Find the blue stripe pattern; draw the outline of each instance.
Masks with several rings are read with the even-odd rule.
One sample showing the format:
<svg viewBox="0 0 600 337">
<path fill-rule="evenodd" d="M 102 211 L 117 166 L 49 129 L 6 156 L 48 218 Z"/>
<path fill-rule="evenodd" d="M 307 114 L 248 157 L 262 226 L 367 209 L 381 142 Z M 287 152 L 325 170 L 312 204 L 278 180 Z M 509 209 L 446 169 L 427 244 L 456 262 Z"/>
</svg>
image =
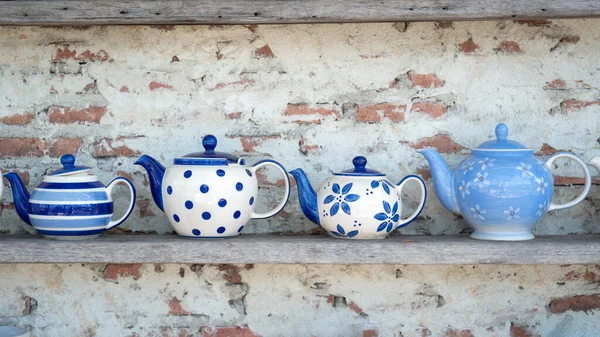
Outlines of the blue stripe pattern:
<svg viewBox="0 0 600 337">
<path fill-rule="evenodd" d="M 106 230 L 104 229 L 99 229 L 97 230 L 86 230 L 62 231 L 42 230 L 38 230 L 39 233 L 43 235 L 50 236 L 79 236 L 96 235 L 100 234 Z"/>
<path fill-rule="evenodd" d="M 89 192 L 80 192 L 67 190 L 67 191 L 60 190 L 52 191 L 53 192 L 47 191 L 34 190 L 30 200 L 51 201 L 109 201 L 108 195 L 105 191 Z"/>
<path fill-rule="evenodd" d="M 62 216 L 78 216 L 101 215 L 109 215 L 113 213 L 113 202 L 104 202 L 106 203 L 75 205 L 77 204 L 37 204 L 29 203 L 28 210 L 30 215 Z"/>
<path fill-rule="evenodd" d="M 112 220 L 112 216 L 108 215 L 108 216 L 99 218 L 79 219 L 75 220 L 53 219 L 41 219 L 37 218 L 33 220 L 35 222 L 35 226 L 38 231 L 47 228 L 58 228 L 73 229 L 89 227 L 104 227 Z M 64 232 L 60 231 L 63 233 L 71 233 L 71 231 Z"/>
<path fill-rule="evenodd" d="M 104 188 L 104 185 L 98 181 L 93 182 L 77 183 L 56 183 L 42 182 L 37 188 L 50 189 L 58 189 L 62 190 L 67 189 L 79 189 L 100 188 Z"/>
</svg>

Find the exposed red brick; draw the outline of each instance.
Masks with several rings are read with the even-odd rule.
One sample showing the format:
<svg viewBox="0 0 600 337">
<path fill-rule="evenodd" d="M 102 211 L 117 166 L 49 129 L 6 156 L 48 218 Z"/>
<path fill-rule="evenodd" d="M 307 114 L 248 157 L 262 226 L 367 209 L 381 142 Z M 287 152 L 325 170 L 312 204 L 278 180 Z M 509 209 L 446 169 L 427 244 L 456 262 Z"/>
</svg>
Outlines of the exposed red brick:
<svg viewBox="0 0 600 337">
<path fill-rule="evenodd" d="M 429 180 L 432 178 L 432 174 L 430 168 L 428 167 L 421 167 L 416 170 L 417 174 L 424 180 Z"/>
<path fill-rule="evenodd" d="M 133 175 L 129 172 L 128 172 L 121 170 L 116 170 L 117 176 L 120 176 L 129 179 L 131 182 L 133 179 Z M 112 172 L 112 171 L 113 170 L 109 171 Z"/>
<path fill-rule="evenodd" d="M 433 147 L 437 149 L 441 153 L 456 153 L 461 151 L 465 149 L 464 147 L 457 143 L 452 140 L 448 135 L 443 134 L 439 134 L 432 137 L 424 138 L 415 143 L 412 143 L 411 146 L 415 149 L 422 149 L 428 147 Z"/>
<path fill-rule="evenodd" d="M 514 20 L 514 22 L 520 24 L 525 25 L 525 24 L 531 27 L 550 26 L 552 23 L 552 21 L 543 19 L 527 19 L 525 20 Z"/>
<path fill-rule="evenodd" d="M 218 90 L 226 87 L 238 85 L 242 85 L 245 87 L 250 86 L 255 84 L 255 80 L 251 79 L 249 79 L 245 76 L 241 76 L 241 80 L 232 82 L 224 83 L 217 83 L 215 87 L 216 90 Z"/>
<path fill-rule="evenodd" d="M 598 282 L 598 278 L 596 273 L 588 271 L 586 271 L 583 276 L 583 279 L 589 282 Z"/>
<path fill-rule="evenodd" d="M 138 280 L 141 276 L 141 272 L 142 264 L 107 264 L 105 269 L 103 273 L 103 277 L 105 280 L 116 281 L 121 277 L 133 277 L 134 280 Z"/>
<path fill-rule="evenodd" d="M 380 104 L 368 105 L 357 105 L 356 121 L 361 122 L 380 122 L 381 118 L 380 113 L 387 118 L 394 122 L 400 122 L 404 120 L 405 113 L 406 109 L 406 105 L 401 105 L 386 103 L 378 103 Z"/>
<path fill-rule="evenodd" d="M 547 143 L 543 143 L 543 144 L 539 151 L 534 154 L 539 155 L 552 155 L 558 152 L 559 151 L 548 144 Z"/>
<path fill-rule="evenodd" d="M 563 80 L 559 79 L 555 79 L 550 82 L 549 82 L 542 88 L 545 90 L 555 90 L 566 89 L 566 82 Z"/>
<path fill-rule="evenodd" d="M 68 60 L 73 60 L 81 62 L 87 62 L 106 61 L 110 58 L 107 52 L 103 50 L 93 53 L 87 50 L 77 55 L 76 49 L 70 51 L 69 45 L 65 45 L 64 49 L 58 48 L 56 53 L 53 59 L 54 62 L 64 62 Z"/>
<path fill-rule="evenodd" d="M 445 331 L 444 336 L 445 337 L 474 337 L 470 330 L 467 329 L 461 330 L 449 328 L 449 329 Z"/>
<path fill-rule="evenodd" d="M 447 108 L 445 104 L 438 102 L 414 102 L 410 111 L 414 111 L 429 115 L 434 118 L 439 118 L 446 114 Z"/>
<path fill-rule="evenodd" d="M 255 24 L 251 24 L 246 26 L 250 31 L 255 32 L 258 27 L 259 26 Z"/>
<path fill-rule="evenodd" d="M 476 50 L 480 48 L 480 46 L 474 42 L 472 38 L 469 38 L 469 39 L 459 45 L 460 51 L 466 54 L 470 54 L 475 53 Z"/>
<path fill-rule="evenodd" d="M 157 273 L 163 273 L 165 271 L 165 267 L 161 264 L 154 264 L 154 271 Z"/>
<path fill-rule="evenodd" d="M 588 311 L 598 309 L 600 308 L 600 294 L 593 294 L 591 295 L 585 295 L 564 297 L 559 299 L 555 299 L 550 302 L 549 307 L 549 311 L 552 313 L 563 313 L 569 311 Z"/>
<path fill-rule="evenodd" d="M 22 312 L 23 315 L 27 315 L 31 314 L 33 306 L 32 305 L 35 300 L 28 296 L 22 296 L 21 298 L 24 302 L 24 308 Z"/>
<path fill-rule="evenodd" d="M 560 106 L 562 113 L 566 113 L 575 112 L 580 110 L 586 107 L 594 105 L 600 105 L 600 100 L 588 101 L 577 100 L 573 99 L 569 99 L 562 102 L 561 102 Z"/>
<path fill-rule="evenodd" d="M 151 200 L 145 199 L 141 199 L 143 200 L 138 200 L 136 201 L 138 212 L 140 218 L 151 217 L 155 216 L 151 209 L 150 211 Z"/>
<path fill-rule="evenodd" d="M 522 53 L 522 51 L 520 47 L 516 42 L 512 41 L 502 41 L 494 51 L 505 54 L 517 54 Z"/>
<path fill-rule="evenodd" d="M 94 123 L 98 124 L 107 111 L 106 107 L 92 107 L 80 109 L 62 106 L 51 106 L 48 111 L 49 120 L 51 123 L 62 124 L 66 124 L 77 123 L 81 124 L 86 123 Z"/>
<path fill-rule="evenodd" d="M 254 51 L 255 56 L 261 58 L 274 58 L 276 57 L 272 50 L 268 44 L 265 44 L 263 47 L 259 48 Z"/>
<path fill-rule="evenodd" d="M 122 93 L 129 92 L 129 90 L 128 86 L 122 86 L 119 91 Z"/>
<path fill-rule="evenodd" d="M 257 172 L 256 170 L 256 176 L 259 186 L 276 187 L 283 187 L 285 183 L 283 178 L 280 178 L 274 181 L 268 179 L 267 175 L 264 174 L 262 170 L 258 170 Z M 295 185 L 295 180 L 291 179 L 290 180 L 290 187 L 296 186 Z M 277 205 L 273 205 L 274 208 Z"/>
<path fill-rule="evenodd" d="M 316 106 L 318 107 L 310 107 L 305 104 L 288 104 L 284 113 L 285 116 L 306 115 L 314 115 L 329 116 L 333 116 L 337 118 L 341 117 L 339 109 L 335 108 L 327 108 Z"/>
<path fill-rule="evenodd" d="M 32 113 L 25 113 L 23 114 L 17 114 L 0 118 L 0 122 L 1 122 L 6 125 L 24 125 L 29 124 L 31 120 L 34 116 Z"/>
<path fill-rule="evenodd" d="M 242 276 L 239 274 L 240 270 L 238 266 L 237 265 L 223 264 L 219 264 L 221 265 L 217 265 L 218 269 L 223 272 L 223 278 L 229 283 L 241 283 L 242 281 Z"/>
<path fill-rule="evenodd" d="M 10 172 L 14 172 L 18 174 L 23 182 L 25 186 L 28 186 L 30 182 L 30 175 L 29 171 L 25 170 L 4 169 L 0 171 L 2 175 L 3 174 Z M 7 186 L 9 185 L 7 178 L 3 178 L 4 182 L 4 185 Z M 1 215 L 1 210 L 0 213 Z"/>
<path fill-rule="evenodd" d="M 28 137 L 30 138 L 0 138 L 0 157 L 6 158 L 7 157 L 39 157 L 43 156 L 47 147 L 47 143 L 38 138 Z"/>
<path fill-rule="evenodd" d="M 225 118 L 229 120 L 241 119 L 241 112 L 233 112 L 231 113 L 225 113 Z"/>
<path fill-rule="evenodd" d="M 408 72 L 408 77 L 411 82 L 411 88 L 417 87 L 426 88 L 436 88 L 444 86 L 445 82 L 439 79 L 436 74 L 432 73 L 426 74 L 419 74 L 412 70 Z"/>
<path fill-rule="evenodd" d="M 172 90 L 173 88 L 173 86 L 168 84 L 162 83 L 155 81 L 153 81 L 149 83 L 149 87 L 150 91 L 155 91 L 159 89 L 163 89 Z"/>
<path fill-rule="evenodd" d="M 281 137 L 277 135 L 273 135 L 271 136 L 243 136 L 239 138 L 244 152 L 254 152 L 256 147 L 263 143 L 264 141 L 268 140 L 277 139 Z"/>
<path fill-rule="evenodd" d="M 355 302 L 351 301 L 348 303 L 348 307 L 355 312 L 360 315 L 366 315 L 360 306 L 358 306 Z"/>
<path fill-rule="evenodd" d="M 178 57 L 177 57 L 175 54 L 172 58 L 171 62 L 178 62 L 180 61 Z"/>
<path fill-rule="evenodd" d="M 98 158 L 113 157 L 127 157 L 138 156 L 142 153 L 136 150 L 134 150 L 123 144 L 124 137 L 119 137 L 115 139 L 105 138 L 101 140 L 94 143 L 94 157 Z"/>
<path fill-rule="evenodd" d="M 580 36 L 574 35 L 572 36 L 566 36 L 560 39 L 558 43 L 550 49 L 550 52 L 552 52 L 561 47 L 570 44 L 577 44 L 580 40 Z"/>
<path fill-rule="evenodd" d="M 521 326 L 519 326 L 512 324 L 510 328 L 510 337 L 532 337 L 536 336 L 532 334 L 528 331 L 527 327 Z"/>
<path fill-rule="evenodd" d="M 261 337 L 254 333 L 247 327 L 241 327 L 235 326 L 237 327 L 218 327 L 214 328 L 213 334 L 208 336 L 215 337 Z M 205 337 L 204 335 L 201 337 Z"/>
<path fill-rule="evenodd" d="M 367 330 L 363 330 L 362 336 L 365 337 L 378 337 L 378 330 L 376 329 L 369 329 Z"/>
<path fill-rule="evenodd" d="M 435 23 L 435 26 L 438 28 L 445 29 L 452 28 L 453 26 L 453 22 L 451 21 L 439 21 Z"/>
<path fill-rule="evenodd" d="M 589 84 L 584 82 L 585 81 L 580 80 L 576 80 L 575 82 L 576 88 L 581 89 L 589 89 L 592 87 Z"/>
<path fill-rule="evenodd" d="M 307 154 L 311 151 L 320 148 L 320 146 L 315 144 L 316 145 L 308 145 L 306 144 L 306 140 L 302 134 L 299 141 L 300 152 L 305 155 Z"/>
<path fill-rule="evenodd" d="M 83 140 L 79 138 L 59 138 L 53 142 L 49 149 L 49 155 L 52 157 L 59 157 L 65 154 L 73 154 L 78 152 Z"/>
<path fill-rule="evenodd" d="M 557 175 L 554 176 L 554 185 L 559 186 L 581 185 L 585 185 L 585 181 L 584 178 L 576 177 L 555 176 Z M 592 177 L 592 184 L 596 185 L 600 185 L 600 177 Z"/>
<path fill-rule="evenodd" d="M 169 313 L 170 315 L 183 316 L 187 316 L 191 313 L 183 309 L 181 305 L 181 301 L 177 298 L 172 296 L 168 303 L 169 307 Z"/>
<path fill-rule="evenodd" d="M 420 333 L 421 331 L 421 337 L 430 337 L 432 335 L 431 331 L 427 328 L 424 327 L 419 329 L 421 329 Z"/>
</svg>

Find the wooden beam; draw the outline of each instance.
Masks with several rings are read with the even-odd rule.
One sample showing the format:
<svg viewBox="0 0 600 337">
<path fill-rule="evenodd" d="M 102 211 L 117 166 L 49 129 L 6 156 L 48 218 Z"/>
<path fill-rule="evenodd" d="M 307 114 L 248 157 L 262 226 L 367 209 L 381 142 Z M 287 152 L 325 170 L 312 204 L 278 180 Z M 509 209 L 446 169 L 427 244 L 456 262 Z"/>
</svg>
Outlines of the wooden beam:
<svg viewBox="0 0 600 337">
<path fill-rule="evenodd" d="M 291 264 L 457 264 L 600 264 L 600 235 L 555 236 L 541 237 L 525 242 L 501 242 L 479 241 L 463 236 L 396 236 L 389 239 L 360 241 L 335 239 L 324 235 L 303 236 L 247 235 L 225 239 L 188 239 L 173 235 L 104 235 L 97 239 L 86 241 L 54 241 L 31 235 L 23 236 L 2 235 L 0 239 L 0 263 L 209 263 L 220 264 L 224 263 Z"/>
<path fill-rule="evenodd" d="M 575 17 L 600 17 L 600 1 L 596 0 L 345 0 L 151 0 L 2 0 L 0 4 L 0 25 L 113 25 L 136 24 L 264 24 L 291 23 L 354 22 L 432 21 L 566 18 Z"/>
</svg>

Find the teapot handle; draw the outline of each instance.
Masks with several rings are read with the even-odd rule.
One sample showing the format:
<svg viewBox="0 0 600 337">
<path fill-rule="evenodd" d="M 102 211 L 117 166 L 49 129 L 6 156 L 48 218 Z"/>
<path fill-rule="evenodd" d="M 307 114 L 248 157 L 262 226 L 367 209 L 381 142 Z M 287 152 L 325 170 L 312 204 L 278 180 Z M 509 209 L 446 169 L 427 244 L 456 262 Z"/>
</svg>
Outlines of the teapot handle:
<svg viewBox="0 0 600 337">
<path fill-rule="evenodd" d="M 552 164 L 556 159 L 561 158 L 565 158 L 573 160 L 583 169 L 585 178 L 585 182 L 584 189 L 578 197 L 571 201 L 566 203 L 560 204 L 555 204 L 551 201 L 548 211 L 564 209 L 569 208 L 574 206 L 585 199 L 589 192 L 591 187 L 591 175 L 589 169 L 583 161 L 579 158 L 571 153 L 561 152 L 562 153 L 557 153 L 550 157 L 544 164 L 549 170 L 552 170 Z"/>
<path fill-rule="evenodd" d="M 131 213 L 135 205 L 136 193 L 135 189 L 132 183 L 127 179 L 123 177 L 118 177 L 113 179 L 110 184 L 106 188 L 106 192 L 112 200 L 112 190 L 116 184 L 120 183 L 124 184 L 129 188 L 130 192 L 130 204 L 127 210 L 123 216 L 117 220 L 113 220 L 108 223 L 106 227 L 107 230 L 115 227 L 119 225 L 126 220 Z"/>
<path fill-rule="evenodd" d="M 400 199 L 402 190 L 405 184 L 410 181 L 413 180 L 417 182 L 421 191 L 421 197 L 416 211 L 406 219 L 400 219 L 400 220 L 394 230 L 405 226 L 416 219 L 416 217 L 420 214 L 424 207 L 427 195 L 426 186 L 424 182 L 419 176 L 413 175 L 408 175 L 399 182 L 395 188 L 399 199 Z"/>
<path fill-rule="evenodd" d="M 262 219 L 267 218 L 273 216 L 282 210 L 286 204 L 289 198 L 290 194 L 290 184 L 289 177 L 287 172 L 283 166 L 277 162 L 273 160 L 263 160 L 256 163 L 251 169 L 253 174 L 256 175 L 256 171 L 264 166 L 270 165 L 273 166 L 281 172 L 284 177 L 284 186 L 285 190 L 284 195 L 279 204 L 272 210 L 268 212 L 263 213 L 259 213 L 253 212 L 251 216 L 252 219 Z"/>
</svg>

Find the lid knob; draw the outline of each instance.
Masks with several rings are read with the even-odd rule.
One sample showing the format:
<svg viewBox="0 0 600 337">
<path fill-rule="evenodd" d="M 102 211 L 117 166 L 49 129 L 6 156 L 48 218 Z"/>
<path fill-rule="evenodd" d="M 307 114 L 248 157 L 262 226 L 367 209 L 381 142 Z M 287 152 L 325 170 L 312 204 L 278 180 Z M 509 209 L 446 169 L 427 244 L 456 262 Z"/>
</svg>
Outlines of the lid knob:
<svg viewBox="0 0 600 337">
<path fill-rule="evenodd" d="M 495 133 L 498 140 L 503 140 L 503 141 L 507 139 L 508 131 L 508 129 L 506 125 L 502 123 L 501 123 L 497 125 L 495 129 Z"/>
<path fill-rule="evenodd" d="M 365 157 L 361 156 L 356 156 L 358 157 L 354 157 L 352 162 L 355 167 L 355 171 L 358 172 L 362 172 L 366 171 L 365 166 L 366 168 L 367 160 Z"/>
<path fill-rule="evenodd" d="M 64 168 L 66 169 L 73 168 L 74 166 L 75 161 L 75 157 L 71 154 L 66 154 L 62 156 L 61 155 L 60 161 Z"/>
<path fill-rule="evenodd" d="M 214 152 L 214 150 L 217 144 L 217 140 L 215 136 L 209 134 L 204 137 L 202 141 L 202 144 L 205 149 L 206 152 L 210 153 Z"/>
</svg>

